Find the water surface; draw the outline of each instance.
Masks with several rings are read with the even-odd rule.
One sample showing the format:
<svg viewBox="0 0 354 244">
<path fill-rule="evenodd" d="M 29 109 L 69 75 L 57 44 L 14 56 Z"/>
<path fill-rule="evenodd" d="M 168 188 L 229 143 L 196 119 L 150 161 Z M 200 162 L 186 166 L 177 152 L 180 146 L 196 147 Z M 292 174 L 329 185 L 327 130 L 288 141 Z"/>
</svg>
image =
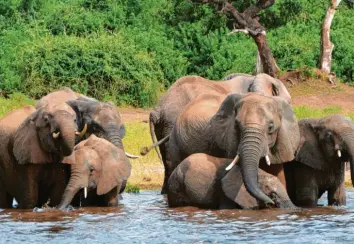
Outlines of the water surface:
<svg viewBox="0 0 354 244">
<path fill-rule="evenodd" d="M 223 210 L 219 211 L 203 210 L 191 207 L 172 209 L 168 208 L 164 197 L 156 191 L 143 191 L 139 194 L 132 194 L 124 193 L 120 206 L 116 208 L 83 208 L 68 212 L 55 211 L 51 212 L 33 212 L 29 210 L 0 210 L 0 243 L 111 243 L 243 243 L 354 243 L 354 189 L 347 189 L 347 207 L 322 207 L 297 211 L 267 209 L 255 211 L 233 210 Z M 326 196 L 323 196 L 320 203 L 326 204 Z"/>
</svg>

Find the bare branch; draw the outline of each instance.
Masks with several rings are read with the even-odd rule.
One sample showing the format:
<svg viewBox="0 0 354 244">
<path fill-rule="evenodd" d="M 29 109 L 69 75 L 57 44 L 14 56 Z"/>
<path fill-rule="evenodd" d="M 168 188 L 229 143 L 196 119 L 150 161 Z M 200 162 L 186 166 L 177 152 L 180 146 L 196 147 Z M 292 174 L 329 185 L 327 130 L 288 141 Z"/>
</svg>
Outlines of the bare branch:
<svg viewBox="0 0 354 244">
<path fill-rule="evenodd" d="M 250 32 L 246 29 L 234 29 L 229 33 L 226 35 L 231 35 L 237 33 L 242 32 L 248 35 L 249 33 Z"/>
<path fill-rule="evenodd" d="M 275 0 L 260 0 L 254 5 L 252 5 L 247 8 L 243 13 L 253 18 L 254 17 L 262 10 L 271 7 L 275 2 Z"/>
</svg>

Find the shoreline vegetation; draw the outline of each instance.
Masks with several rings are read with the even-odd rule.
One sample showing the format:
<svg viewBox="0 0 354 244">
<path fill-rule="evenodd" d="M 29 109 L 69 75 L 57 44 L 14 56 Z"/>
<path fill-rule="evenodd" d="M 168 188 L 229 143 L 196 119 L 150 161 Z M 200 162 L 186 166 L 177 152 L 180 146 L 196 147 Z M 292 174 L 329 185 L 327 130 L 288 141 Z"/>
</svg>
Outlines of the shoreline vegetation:
<svg viewBox="0 0 354 244">
<path fill-rule="evenodd" d="M 130 162 L 132 165 L 132 172 L 127 185 L 126 191 L 136 193 L 140 190 L 152 189 L 156 190 L 160 190 L 162 185 L 164 174 L 164 168 L 162 162 L 159 160 L 155 150 L 151 150 L 150 153 L 145 156 L 138 159 L 131 159 Z M 121 111 L 122 117 L 125 124 L 127 133 L 123 141 L 125 150 L 133 154 L 139 155 L 141 148 L 152 143 L 147 118 L 149 110 L 144 110 L 140 113 L 135 113 L 135 109 L 123 108 L 117 108 Z M 298 120 L 305 118 L 316 117 L 321 117 L 333 114 L 344 114 L 354 120 L 354 113 L 348 111 L 340 106 L 328 106 L 321 108 L 310 107 L 312 105 L 304 105 L 298 106 L 294 106 L 294 111 Z M 20 108 L 26 105 L 34 105 L 35 101 L 23 94 L 19 93 L 15 93 L 6 98 L 0 97 L 0 119 L 9 112 L 15 109 Z M 347 170 L 345 179 L 347 187 L 351 187 L 350 173 Z"/>
</svg>

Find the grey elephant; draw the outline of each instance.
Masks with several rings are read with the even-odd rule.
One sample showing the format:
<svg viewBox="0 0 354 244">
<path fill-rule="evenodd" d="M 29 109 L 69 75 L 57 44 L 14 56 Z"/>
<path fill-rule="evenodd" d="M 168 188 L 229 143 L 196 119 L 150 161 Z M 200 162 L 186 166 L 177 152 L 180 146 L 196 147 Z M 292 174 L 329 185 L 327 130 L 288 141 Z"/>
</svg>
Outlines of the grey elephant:
<svg viewBox="0 0 354 244">
<path fill-rule="evenodd" d="M 235 165 L 231 171 L 227 171 L 226 167 L 231 163 L 232 159 L 218 158 L 210 156 L 206 154 L 198 153 L 190 156 L 181 162 L 171 175 L 168 181 L 168 194 L 167 192 L 168 204 L 171 207 L 188 206 L 194 206 L 202 208 L 217 209 L 228 209 L 232 208 L 243 209 L 253 209 L 265 207 L 263 203 L 259 202 L 246 191 L 242 177 L 240 165 Z M 260 169 L 258 172 L 258 184 L 260 189 L 275 203 L 274 207 L 285 208 L 295 208 L 289 197 L 283 184 L 274 176 Z"/>
<path fill-rule="evenodd" d="M 310 119 L 306 119 L 299 121 L 301 136 L 300 144 L 294 161 L 284 166 L 287 184 L 287 188 L 289 195 L 294 203 L 299 206 L 310 207 L 316 207 L 318 200 L 324 192 L 328 191 L 328 205 L 346 205 L 346 197 L 344 185 L 345 162 L 350 162 L 350 166 L 352 179 L 354 179 L 353 169 L 354 170 L 353 160 L 354 152 L 354 123 L 351 119 L 347 118 L 342 115 L 332 115 L 322 118 Z"/>
<path fill-rule="evenodd" d="M 77 117 L 76 122 L 80 131 L 86 131 L 87 133 L 83 139 L 87 139 L 91 134 L 95 134 L 96 136 L 101 137 L 111 142 L 115 145 L 123 149 L 124 149 L 122 140 L 125 135 L 125 128 L 120 114 L 114 104 L 110 102 L 101 102 L 93 98 L 88 97 L 73 91 L 69 88 L 63 88 L 47 95 L 39 100 L 36 106 L 40 107 L 46 104 L 54 104 L 57 102 L 65 102 L 75 110 Z M 126 155 L 130 158 L 136 158 L 139 157 L 126 152 Z"/>
<path fill-rule="evenodd" d="M 7 208 L 12 208 L 12 199 L 15 198 L 19 204 L 19 208 L 31 208 L 42 205 L 50 199 L 51 205 L 55 206 L 59 203 L 67 181 L 68 167 L 60 163 L 64 157 L 70 155 L 74 148 L 75 137 L 78 132 L 75 122 L 76 113 L 67 104 L 63 103 L 55 106 L 45 106 L 36 110 L 32 107 L 28 107 L 12 112 L 3 118 L 0 123 L 0 207 Z M 12 124 L 15 119 L 18 126 L 18 128 Z"/>
<path fill-rule="evenodd" d="M 63 159 L 63 163 L 71 165 L 71 177 L 63 195 L 62 200 L 58 207 L 60 209 L 66 208 L 71 202 L 76 194 L 81 190 L 83 191 L 82 206 L 92 205 L 99 206 L 117 206 L 119 195 L 124 189 L 131 172 L 131 166 L 127 157 L 122 149 L 115 146 L 111 143 L 104 139 L 91 135 L 89 138 L 76 145 L 73 154 Z"/>
<path fill-rule="evenodd" d="M 171 163 L 166 165 L 167 178 L 183 159 L 195 153 L 206 153 L 212 156 L 226 158 L 235 158 L 234 162 L 241 158 L 241 170 L 247 191 L 255 198 L 266 203 L 273 202 L 259 188 L 257 182 L 257 174 L 259 166 L 264 170 L 278 177 L 282 183 L 286 186 L 282 163 L 288 162 L 294 159 L 296 150 L 298 146 L 300 137 L 298 124 L 290 104 L 282 98 L 262 96 L 258 93 L 249 93 L 245 95 L 237 94 L 231 94 L 227 96 L 201 95 L 191 102 L 180 115 L 171 133 L 169 141 L 169 150 L 171 157 Z"/>
<path fill-rule="evenodd" d="M 291 98 L 285 86 L 281 81 L 266 74 L 259 74 L 255 76 L 244 74 L 235 74 L 225 80 L 216 82 L 199 76 L 185 76 L 179 79 L 170 87 L 166 93 L 160 100 L 158 104 L 151 112 L 149 118 L 150 132 L 154 145 L 151 146 L 142 150 L 141 154 L 144 155 L 154 147 L 159 146 L 161 155 L 158 154 L 165 167 L 171 159 L 168 150 L 168 143 L 167 139 L 178 117 L 188 104 L 201 94 L 212 94 L 217 95 L 222 94 L 226 95 L 232 93 L 239 93 L 244 94 L 250 92 L 259 92 L 262 94 L 270 96 L 279 96 L 290 102 Z M 162 192 L 165 194 L 167 179 L 165 176 Z M 157 142 L 155 139 L 156 135 Z"/>
</svg>

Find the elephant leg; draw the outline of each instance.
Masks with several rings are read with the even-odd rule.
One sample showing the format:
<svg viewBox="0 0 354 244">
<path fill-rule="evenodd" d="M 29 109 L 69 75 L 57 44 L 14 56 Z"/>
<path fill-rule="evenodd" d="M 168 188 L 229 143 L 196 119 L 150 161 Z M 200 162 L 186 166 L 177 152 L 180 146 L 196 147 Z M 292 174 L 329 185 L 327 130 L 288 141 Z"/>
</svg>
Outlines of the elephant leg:
<svg viewBox="0 0 354 244">
<path fill-rule="evenodd" d="M 55 181 L 49 193 L 50 202 L 50 206 L 56 206 L 60 204 L 62 197 L 66 187 L 66 174 L 64 170 L 63 169 L 59 169 L 57 170 L 57 174 L 55 177 Z"/>
<path fill-rule="evenodd" d="M 37 165 L 22 165 L 18 167 L 19 172 L 22 177 L 21 178 L 23 179 L 20 186 L 21 187 L 20 191 L 19 202 L 19 208 L 24 209 L 30 209 L 35 207 L 38 205 L 39 189 L 39 183 L 37 179 Z"/>
<path fill-rule="evenodd" d="M 301 165 L 299 164 L 295 172 L 296 188 L 296 198 L 295 205 L 305 207 L 316 207 L 317 205 L 319 195 L 319 191 L 318 186 L 316 180 L 315 174 L 312 169 L 305 165 Z"/>
<path fill-rule="evenodd" d="M 338 186 L 331 188 L 328 191 L 328 205 L 336 205 L 334 206 L 346 205 L 346 194 L 345 189 L 344 182 L 340 182 L 342 183 Z"/>
<path fill-rule="evenodd" d="M 10 194 L 9 195 L 5 189 L 5 186 L 1 180 L 0 181 L 0 208 L 12 208 L 13 198 Z"/>
<path fill-rule="evenodd" d="M 104 195 L 104 199 L 105 205 L 110 207 L 114 207 L 118 206 L 119 200 L 119 191 L 118 189 L 122 188 L 121 187 L 120 183 L 118 186 L 113 188 L 111 191 Z"/>
</svg>

